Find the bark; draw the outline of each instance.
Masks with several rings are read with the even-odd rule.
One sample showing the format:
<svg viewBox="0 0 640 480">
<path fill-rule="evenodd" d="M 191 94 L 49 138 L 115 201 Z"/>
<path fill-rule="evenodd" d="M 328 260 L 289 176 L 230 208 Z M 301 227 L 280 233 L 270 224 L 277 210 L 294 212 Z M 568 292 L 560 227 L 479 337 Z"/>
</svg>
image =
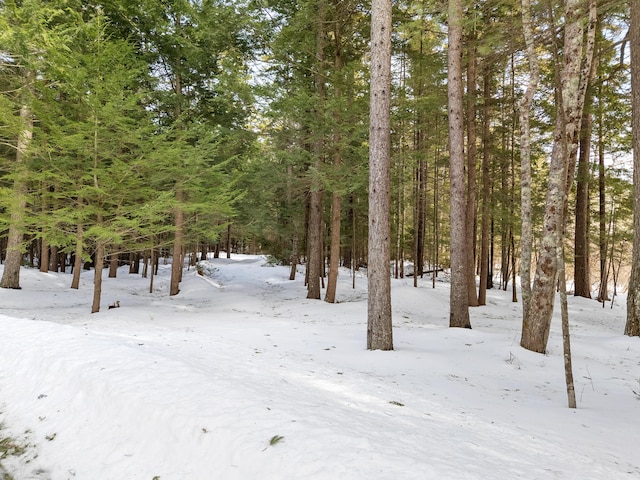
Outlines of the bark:
<svg viewBox="0 0 640 480">
<path fill-rule="evenodd" d="M 327 286 L 325 297 L 325 301 L 329 303 L 335 303 L 340 255 L 340 232 L 341 210 L 341 196 L 337 193 L 333 193 L 332 197 L 331 218 L 331 240 L 329 264 L 329 270 Z"/>
<path fill-rule="evenodd" d="M 58 260 L 59 250 L 57 246 L 53 245 L 50 247 L 49 264 L 48 270 L 52 272 L 58 272 L 59 263 Z"/>
<path fill-rule="evenodd" d="M 418 277 L 423 275 L 424 269 L 424 264 L 425 248 L 424 246 L 426 222 L 426 171 L 424 159 L 419 159 L 415 171 L 414 179 L 415 183 L 414 230 L 414 287 L 418 286 Z M 416 132 L 420 144 L 422 133 Z M 415 151 L 420 152 L 418 144 Z"/>
<path fill-rule="evenodd" d="M 337 188 L 332 194 L 331 219 L 331 231 L 329 265 L 329 272 L 325 297 L 325 301 L 329 303 L 335 303 L 339 267 L 340 263 L 341 229 L 341 208 L 342 198 Z M 334 57 L 334 74 L 339 78 L 342 74 L 342 65 L 341 46 L 342 42 L 340 17 L 334 23 L 335 56 Z M 342 140 L 338 130 L 333 135 L 333 164 L 336 170 L 340 168 L 342 161 L 340 145 Z M 339 100 L 342 95 L 340 84 L 338 80 L 334 89 L 335 98 Z M 341 123 L 341 116 L 338 110 L 334 117 L 335 122 L 339 130 Z"/>
<path fill-rule="evenodd" d="M 315 165 L 315 169 L 312 173 L 309 207 L 308 242 L 308 256 L 307 260 L 308 288 L 307 299 L 321 299 L 321 263 L 323 258 L 322 245 L 322 200 L 323 194 L 319 175 L 324 147 L 323 139 L 320 132 L 315 132 L 316 138 L 313 143 L 313 150 Z M 315 90 L 318 100 L 316 115 L 320 118 L 324 109 L 324 103 L 326 94 L 325 87 L 325 80 L 323 75 L 325 59 L 325 21 L 326 9 L 325 0 L 318 0 L 318 13 L 316 37 L 316 71 L 314 77 Z"/>
<path fill-rule="evenodd" d="M 181 187 L 178 187 L 176 193 L 177 204 L 174 210 L 174 223 L 175 229 L 173 247 L 173 255 L 170 284 L 170 297 L 179 294 L 179 286 L 181 279 L 183 266 L 182 261 L 182 254 L 184 239 L 184 212 L 182 208 L 183 199 L 183 192 Z"/>
<path fill-rule="evenodd" d="M 591 299 L 591 289 L 589 259 L 589 194 L 590 172 L 589 162 L 590 158 L 591 130 L 592 123 L 590 110 L 589 112 L 586 107 L 583 116 L 580 140 L 577 173 L 575 226 L 574 255 L 574 295 Z M 586 98 L 591 100 L 592 96 L 588 94 Z"/>
<path fill-rule="evenodd" d="M 103 242 L 98 242 L 96 248 L 96 252 L 95 256 L 96 260 L 94 270 L 94 278 L 93 301 L 91 311 L 91 313 L 96 313 L 100 311 L 101 296 L 102 284 L 102 276 L 104 260 L 104 256 L 105 248 Z"/>
<path fill-rule="evenodd" d="M 565 267 L 562 249 L 561 248 L 559 260 L 560 264 L 559 270 L 561 309 L 563 345 L 563 353 L 564 365 L 565 381 L 568 399 L 568 408 L 576 408 L 576 400 L 572 366 L 572 360 L 570 342 L 569 317 L 568 312 L 568 305 L 566 291 L 566 282 Z"/>
<path fill-rule="evenodd" d="M 467 88 L 468 92 L 467 105 L 467 142 L 468 146 L 467 157 L 467 195 L 466 218 L 466 239 L 467 243 L 466 252 L 466 269 L 468 277 L 468 304 L 473 307 L 485 304 L 480 301 L 476 287 L 475 253 L 476 215 L 476 162 L 477 158 L 476 137 L 476 102 L 477 98 L 476 77 L 476 59 L 475 40 L 472 36 L 469 40 L 467 76 Z"/>
<path fill-rule="evenodd" d="M 545 353 L 548 340 L 558 278 L 558 259 L 564 234 L 565 208 L 569 182 L 573 177 L 574 168 L 570 167 L 570 160 L 575 160 L 585 92 L 593 55 L 592 40 L 595 29 L 595 0 L 589 7 L 588 41 L 585 49 L 584 42 L 584 20 L 586 13 L 584 2 L 580 0 L 568 0 L 565 5 L 564 52 L 563 64 L 561 72 L 557 118 L 551 159 L 539 258 L 537 263 L 528 314 L 523 323 L 521 346 L 529 350 L 541 353 Z"/>
<path fill-rule="evenodd" d="M 450 0 L 448 10 L 448 94 L 449 128 L 450 178 L 450 247 L 451 279 L 450 308 L 450 327 L 471 328 L 468 305 L 468 275 L 466 269 L 466 251 L 467 246 L 466 235 L 466 209 L 464 163 L 464 128 L 462 70 L 462 29 L 463 13 L 461 0 Z"/>
<path fill-rule="evenodd" d="M 151 267 L 151 271 L 149 285 L 149 293 L 153 293 L 154 280 L 155 274 L 157 271 L 158 254 L 155 249 L 156 248 L 152 248 L 151 253 L 150 261 Z"/>
<path fill-rule="evenodd" d="M 73 272 L 73 276 L 71 286 L 72 289 L 78 289 L 80 281 L 80 276 L 82 265 L 83 244 L 84 238 L 84 229 L 82 224 L 78 224 L 76 228 L 76 244 L 74 260 Z"/>
<path fill-rule="evenodd" d="M 24 127 L 17 140 L 15 169 L 17 174 L 12 189 L 13 198 L 9 205 L 10 215 L 10 220 L 4 269 L 0 284 L 0 288 L 20 289 L 20 271 L 23 255 L 24 218 L 26 213 L 27 184 L 26 180 L 25 159 L 27 149 L 32 138 L 33 130 L 33 122 L 31 110 L 24 104 L 20 110 L 20 119 Z"/>
<path fill-rule="evenodd" d="M 539 68 L 534 39 L 531 15 L 531 0 L 521 0 L 523 30 L 527 51 L 529 66 L 529 79 L 525 93 L 518 105 L 520 125 L 521 186 L 521 256 L 520 273 L 523 304 L 523 319 L 526 319 L 531 295 L 531 263 L 533 238 L 532 233 L 532 201 L 531 182 L 532 176 L 531 167 L 530 122 L 531 108 L 539 77 Z"/>
<path fill-rule="evenodd" d="M 294 231 L 292 241 L 292 250 L 290 260 L 290 271 L 289 280 L 295 280 L 297 268 L 298 260 L 298 236 L 297 231 Z"/>
<path fill-rule="evenodd" d="M 640 3 L 636 0 L 631 0 L 631 23 L 630 28 L 631 42 L 631 69 L 632 103 L 633 156 L 634 210 L 633 222 L 634 226 L 632 265 L 630 284 L 627 299 L 627 316 L 625 330 L 625 335 L 634 336 L 640 336 Z"/>
<path fill-rule="evenodd" d="M 117 276 L 117 272 L 119 261 L 119 252 L 120 251 L 116 250 L 109 257 L 109 270 L 108 277 L 111 278 L 116 278 Z"/>
<path fill-rule="evenodd" d="M 478 300 L 480 305 L 486 305 L 486 291 L 488 286 L 489 272 L 490 215 L 490 190 L 491 186 L 489 165 L 490 159 L 490 149 L 491 145 L 490 124 L 490 72 L 489 66 L 485 61 L 484 76 L 484 110 L 483 132 L 482 136 L 483 144 L 482 171 L 482 202 L 481 225 L 480 279 L 479 296 Z"/>
<path fill-rule="evenodd" d="M 598 296 L 598 301 L 604 304 L 608 299 L 608 274 L 609 268 L 607 260 L 608 244 L 606 204 L 606 180 L 605 157 L 605 148 L 603 138 L 604 133 L 603 124 L 603 113 L 601 108 L 599 109 L 598 156 L 598 189 L 599 211 L 599 253 L 600 275 L 600 284 Z"/>
<path fill-rule="evenodd" d="M 391 245 L 390 224 L 390 190 L 391 136 L 390 113 L 391 81 L 391 52 L 392 4 L 391 0 L 372 0 L 371 35 L 369 161 L 369 223 L 368 246 L 368 316 L 367 349 L 393 350 L 390 274 Z"/>
</svg>

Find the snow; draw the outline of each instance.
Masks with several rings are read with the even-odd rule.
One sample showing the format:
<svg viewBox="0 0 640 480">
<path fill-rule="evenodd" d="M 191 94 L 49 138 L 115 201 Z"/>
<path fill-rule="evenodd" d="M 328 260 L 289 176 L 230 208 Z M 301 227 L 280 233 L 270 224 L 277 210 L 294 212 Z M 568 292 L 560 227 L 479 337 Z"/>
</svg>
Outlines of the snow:
<svg viewBox="0 0 640 480">
<path fill-rule="evenodd" d="M 288 281 L 289 268 L 270 265 L 263 256 L 235 255 L 202 263 L 203 276 L 186 269 L 179 296 L 168 297 L 170 265 L 162 265 L 149 294 L 149 280 L 120 269 L 117 279 L 104 278 L 102 312 L 90 314 L 93 272 L 83 272 L 80 290 L 70 290 L 71 275 L 24 268 L 21 273 L 22 290 L 0 290 L 0 439 L 9 438 L 27 449 L 22 455 L 0 458 L 1 465 L 16 479 L 146 480 L 273 479 L 640 479 L 637 451 L 640 434 L 640 339 L 622 336 L 625 318 L 624 300 L 618 297 L 612 309 L 590 300 L 569 298 L 578 409 L 567 409 L 559 319 L 555 317 L 546 356 L 520 348 L 521 303 L 511 303 L 511 292 L 489 290 L 487 306 L 471 309 L 473 330 L 448 329 L 449 284 L 425 279 L 414 289 L 412 278 L 393 280 L 394 352 L 366 351 L 366 278 L 359 274 L 353 290 L 349 270 L 341 271 L 337 305 L 307 299 L 301 271 L 295 281 Z M 118 299 L 121 308 L 105 308 Z"/>
</svg>

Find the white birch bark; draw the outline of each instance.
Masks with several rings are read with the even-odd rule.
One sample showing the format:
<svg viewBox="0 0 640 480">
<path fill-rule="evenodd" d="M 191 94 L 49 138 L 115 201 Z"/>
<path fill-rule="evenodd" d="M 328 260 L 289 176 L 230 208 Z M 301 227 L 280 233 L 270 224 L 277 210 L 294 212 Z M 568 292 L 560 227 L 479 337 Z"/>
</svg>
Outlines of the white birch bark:
<svg viewBox="0 0 640 480">
<path fill-rule="evenodd" d="M 533 100 L 537 88 L 539 77 L 539 65 L 533 33 L 531 14 L 531 0 L 521 0 L 523 32 L 526 45 L 529 65 L 529 79 L 525 93 L 519 103 L 521 173 L 521 259 L 520 270 L 521 288 L 523 303 L 523 319 L 527 317 L 528 308 L 531 295 L 531 277 L 532 235 L 532 198 L 531 183 L 532 179 L 531 158 L 531 143 L 530 118 Z"/>
<path fill-rule="evenodd" d="M 559 264 L 558 259 L 564 234 L 565 208 L 568 189 L 573 178 L 584 99 L 593 55 L 593 36 L 595 32 L 595 1 L 567 0 L 565 4 L 564 51 L 554 142 L 551 158 L 540 251 L 528 309 L 528 315 L 524 318 L 521 342 L 521 346 L 529 350 L 541 353 L 545 353 L 548 340 L 558 278 Z M 584 39 L 586 26 L 588 30 L 587 43 Z"/>
</svg>

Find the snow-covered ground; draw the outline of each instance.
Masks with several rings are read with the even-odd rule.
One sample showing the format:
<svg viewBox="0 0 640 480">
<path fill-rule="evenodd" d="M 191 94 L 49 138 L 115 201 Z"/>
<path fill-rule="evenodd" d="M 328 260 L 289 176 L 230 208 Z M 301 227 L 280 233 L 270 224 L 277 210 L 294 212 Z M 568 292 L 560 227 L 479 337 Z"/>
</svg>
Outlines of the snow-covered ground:
<svg viewBox="0 0 640 480">
<path fill-rule="evenodd" d="M 126 480 L 327 479 L 563 479 L 640 479 L 640 339 L 623 336 L 625 309 L 620 297 L 612 310 L 590 300 L 569 298 L 578 409 L 567 409 L 559 320 L 555 318 L 547 355 L 534 354 L 519 347 L 521 303 L 512 304 L 510 292 L 490 290 L 487 307 L 471 309 L 473 330 L 448 329 L 448 283 L 439 281 L 433 290 L 429 280 L 416 289 L 411 278 L 393 281 L 394 352 L 366 351 L 366 277 L 357 277 L 354 291 L 348 270 L 341 272 L 337 304 L 307 300 L 302 274 L 290 282 L 286 267 L 270 266 L 260 256 L 233 256 L 204 263 L 205 276 L 186 270 L 179 296 L 168 297 L 170 265 L 162 265 L 150 295 L 148 281 L 121 268 L 116 279 L 104 278 L 103 311 L 90 315 L 93 272 L 84 272 L 80 290 L 70 290 L 71 275 L 22 269 L 20 291 L 0 289 L 0 439 L 11 438 L 27 451 L 0 460 L 15 480 L 34 479 Z M 106 309 L 118 299 L 122 307 Z"/>
</svg>

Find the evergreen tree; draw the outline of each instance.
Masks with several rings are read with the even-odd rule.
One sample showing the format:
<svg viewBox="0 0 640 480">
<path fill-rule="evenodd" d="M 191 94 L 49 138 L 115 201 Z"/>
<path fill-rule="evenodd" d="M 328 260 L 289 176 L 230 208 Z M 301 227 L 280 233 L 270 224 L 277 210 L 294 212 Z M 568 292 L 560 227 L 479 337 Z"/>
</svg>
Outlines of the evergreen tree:
<svg viewBox="0 0 640 480">
<path fill-rule="evenodd" d="M 390 119 L 391 109 L 391 49 L 392 7 L 391 0 L 373 0 L 372 6 L 371 29 L 370 129 L 369 150 L 370 159 L 369 194 L 368 283 L 368 314 L 367 349 L 393 350 L 390 278 L 390 187 L 391 131 Z"/>
</svg>

